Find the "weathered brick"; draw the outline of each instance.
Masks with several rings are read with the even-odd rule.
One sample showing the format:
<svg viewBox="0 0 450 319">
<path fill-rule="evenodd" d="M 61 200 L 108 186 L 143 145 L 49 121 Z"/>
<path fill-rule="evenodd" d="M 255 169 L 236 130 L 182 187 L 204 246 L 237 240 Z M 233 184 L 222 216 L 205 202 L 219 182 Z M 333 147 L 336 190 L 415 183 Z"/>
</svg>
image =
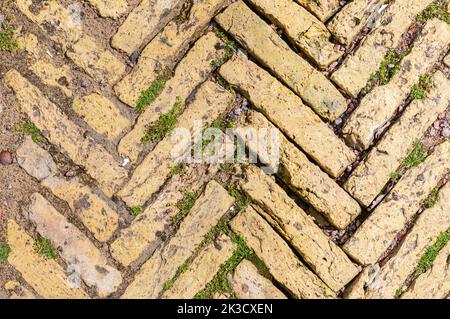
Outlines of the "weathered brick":
<svg viewBox="0 0 450 319">
<path fill-rule="evenodd" d="M 434 244 L 440 233 L 447 231 L 450 227 L 450 182 L 439 191 L 439 199 L 433 208 L 427 209 L 421 214 L 415 223 L 412 230 L 402 242 L 400 247 L 389 260 L 366 286 L 366 298 L 391 299 L 395 297 L 396 290 L 403 287 L 403 285 L 408 276 L 414 272 L 422 256 L 430 245 Z M 432 290 L 422 294 L 425 295 L 430 294 L 430 297 L 437 298 L 440 290 L 440 298 L 444 298 L 449 291 L 450 285 L 445 284 L 444 276 L 433 282 L 428 279 L 425 287 Z M 421 275 L 426 277 L 426 274 Z"/>
<path fill-rule="evenodd" d="M 246 172 L 246 180 L 241 184 L 243 189 L 261 209 L 261 212 L 272 225 L 276 229 L 285 237 L 302 256 L 305 260 L 323 281 L 332 289 L 337 292 L 349 282 L 358 274 L 359 270 L 350 260 L 340 248 L 331 241 L 313 221 L 275 182 L 271 177 L 255 166 L 249 166 Z"/>
<path fill-rule="evenodd" d="M 126 170 L 119 165 L 114 159 L 112 155 L 108 153 L 104 147 L 94 142 L 92 138 L 84 135 L 85 131 L 74 123 L 54 104 L 47 99 L 40 90 L 35 87 L 15 70 L 11 70 L 5 76 L 5 81 L 7 85 L 13 89 L 15 93 L 22 111 L 26 113 L 37 127 L 41 130 L 42 134 L 54 144 L 62 149 L 75 162 L 80 165 L 84 166 L 89 174 L 98 181 L 100 188 L 110 197 L 119 187 L 127 176 Z"/>
<path fill-rule="evenodd" d="M 74 269 L 88 286 L 96 288 L 99 295 L 105 297 L 115 291 L 122 281 L 122 277 L 119 271 L 113 267 L 108 265 L 107 260 L 88 238 L 62 215 L 45 199 L 38 193 L 34 193 L 31 197 L 31 204 L 29 208 L 29 216 L 30 220 L 36 223 L 37 230 L 41 236 L 48 238 L 54 243 L 60 253 L 61 257 L 65 260 L 69 267 Z"/>
<path fill-rule="evenodd" d="M 8 243 L 11 248 L 11 252 L 8 258 L 8 262 L 14 267 L 38 294 L 44 298 L 61 299 L 75 299 L 90 298 L 83 289 L 71 287 L 65 271 L 55 260 L 48 260 L 36 253 L 34 240 L 13 220 L 8 220 L 7 225 L 7 229 Z"/>
<path fill-rule="evenodd" d="M 450 54 L 448 54 L 444 59 L 444 63 L 448 66 L 450 67 Z"/>
<path fill-rule="evenodd" d="M 146 47 L 140 55 L 138 63 L 131 72 L 120 81 L 114 88 L 117 95 L 122 101 L 132 107 L 136 106 L 142 91 L 146 90 L 158 76 L 162 72 L 168 69 L 172 69 L 177 62 L 185 53 L 189 48 L 190 44 L 197 40 L 198 36 L 204 31 L 212 17 L 225 6 L 226 0 L 198 0 L 193 3 L 187 20 L 181 24 L 175 21 L 170 22 Z"/>
<path fill-rule="evenodd" d="M 30 68 L 36 76 L 38 76 L 43 83 L 50 86 L 59 88 L 61 90 L 69 97 L 72 97 L 72 91 L 66 85 L 73 80 L 73 76 L 70 69 L 67 65 L 63 65 L 58 67 L 54 66 L 51 62 L 47 62 L 47 61 L 43 59 L 35 62 Z"/>
<path fill-rule="evenodd" d="M 183 220 L 179 229 L 175 236 L 171 238 L 167 244 L 156 251 L 152 257 L 141 267 L 134 280 L 126 290 L 122 298 L 158 298 L 164 287 L 164 283 L 174 277 L 178 268 L 193 254 L 196 248 L 202 241 L 208 232 L 232 206 L 234 199 L 228 195 L 227 191 L 217 183 L 212 180 L 207 186 L 204 193 L 196 202 L 185 219 Z"/>
<path fill-rule="evenodd" d="M 177 215 L 180 211 L 178 204 L 183 200 L 186 191 L 194 192 L 200 189 L 218 170 L 218 165 L 205 166 L 203 165 L 190 169 L 181 177 L 176 176 L 170 179 L 154 202 L 145 209 L 144 212 L 135 219 L 128 228 L 122 229 L 118 237 L 110 246 L 110 250 L 113 257 L 123 265 L 127 267 L 139 258 L 145 253 L 152 253 L 162 242 L 162 238 L 170 234 L 168 228 L 172 223 L 172 218 Z"/>
<path fill-rule="evenodd" d="M 273 23 L 285 31 L 290 40 L 314 61 L 319 68 L 324 69 L 330 64 L 338 59 L 342 56 L 343 52 L 334 50 L 334 45 L 330 40 L 331 34 L 323 23 L 301 6 L 290 0 L 251 0 L 249 1 Z"/>
<path fill-rule="evenodd" d="M 449 277 L 450 273 L 448 269 L 448 263 L 450 256 L 450 243 L 446 243 L 448 244 L 440 251 L 438 256 L 434 261 L 431 269 L 417 278 L 408 291 L 407 291 L 400 297 L 403 299 L 445 299 L 450 290 L 450 279 Z"/>
<path fill-rule="evenodd" d="M 237 58 L 220 67 L 220 74 L 248 98 L 256 108 L 264 114 L 290 138 L 318 163 L 325 171 L 334 177 L 338 176 L 357 158 L 354 154 L 313 111 L 304 105 L 298 97 L 269 74 L 251 61 Z M 327 139 L 327 143 L 322 142 Z"/>
<path fill-rule="evenodd" d="M 67 52 L 67 56 L 83 69 L 87 73 L 99 81 L 105 81 L 111 84 L 113 84 L 119 80 L 124 73 L 126 68 L 125 64 L 121 61 L 109 51 L 101 47 L 90 37 L 84 34 Z"/>
<path fill-rule="evenodd" d="M 213 70 L 212 61 L 218 61 L 222 59 L 224 54 L 223 50 L 216 50 L 223 43 L 213 33 L 209 33 L 196 42 L 193 47 L 182 61 L 178 65 L 174 75 L 166 84 L 164 89 L 155 101 L 146 107 L 145 111 L 141 114 L 132 130 L 121 140 L 118 147 L 119 153 L 129 157 L 131 161 L 135 161 L 138 157 L 139 153 L 144 149 L 141 140 L 145 133 L 148 125 L 153 122 L 157 121 L 160 115 L 169 112 L 178 100 L 184 102 L 195 89 L 197 87 L 204 82 Z"/>
<path fill-rule="evenodd" d="M 128 8 L 128 4 L 126 0 L 116 0 L 112 1 L 102 0 L 88 0 L 90 4 L 94 6 L 102 17 L 107 17 L 111 18 L 116 19 L 126 12 Z"/>
<path fill-rule="evenodd" d="M 420 37 L 415 44 L 411 52 L 403 59 L 397 72 L 387 85 L 377 87 L 364 97 L 358 107 L 351 115 L 342 132 L 345 138 L 354 146 L 360 149 L 367 149 L 373 140 L 375 135 L 389 120 L 394 114 L 403 101 L 407 98 L 411 91 L 411 87 L 418 82 L 421 75 L 427 73 L 434 65 L 438 61 L 440 56 L 448 50 L 448 44 L 450 41 L 450 26 L 446 23 L 437 19 L 428 21 Z"/>
<path fill-rule="evenodd" d="M 131 121 L 127 116 L 123 115 L 117 105 L 116 105 L 107 98 L 96 93 L 87 96 L 75 98 L 72 106 L 75 112 L 88 124 L 98 132 L 98 133 L 106 135 L 110 140 L 114 140 L 127 128 L 131 125 Z"/>
<path fill-rule="evenodd" d="M 406 172 L 405 174 L 382 202 L 371 214 L 357 230 L 353 237 L 344 245 L 344 250 L 356 260 L 362 264 L 372 264 L 376 262 L 388 248 L 398 233 L 402 230 L 405 225 L 418 211 L 422 203 L 441 178 L 450 170 L 450 142 L 448 141 L 437 146 L 433 153 L 422 163 Z"/>
<path fill-rule="evenodd" d="M 230 223 L 232 230 L 241 235 L 249 246 L 264 263 L 268 267 L 271 274 L 279 283 L 287 288 L 292 293 L 294 297 L 303 299 L 310 298 L 314 299 L 335 297 L 335 293 L 331 290 L 296 257 L 289 247 L 264 219 L 250 206 L 245 211 L 238 214 Z"/>
<path fill-rule="evenodd" d="M 96 194 L 88 186 L 84 185 L 76 178 L 68 180 L 58 177 L 48 177 L 42 181 L 42 185 L 50 189 L 55 195 L 68 203 L 71 209 L 81 220 L 88 230 L 90 230 L 96 239 L 103 242 L 109 240 L 118 226 L 118 214 L 110 207 L 106 201 Z"/>
<path fill-rule="evenodd" d="M 333 14 L 339 10 L 340 6 L 340 0 L 294 0 L 306 8 L 317 16 L 320 20 L 324 22 L 330 18 Z"/>
<path fill-rule="evenodd" d="M 353 199 L 332 179 L 318 167 L 309 161 L 307 157 L 280 133 L 280 138 L 279 151 L 280 155 L 279 160 L 280 167 L 278 173 L 282 180 L 295 192 L 303 199 L 314 207 L 318 212 L 322 214 L 334 225 L 340 228 L 345 228 L 360 214 L 361 210 L 357 202 Z M 254 128 L 258 129 L 262 128 L 271 130 L 276 129 L 260 112 L 250 111 L 247 115 L 247 125 L 242 127 L 245 133 L 245 128 Z M 247 147 L 251 150 L 259 155 L 261 161 L 264 157 L 252 143 L 247 142 Z M 239 128 L 234 131 L 245 140 L 245 137 Z M 267 161 L 263 161 L 266 165 Z"/>
<path fill-rule="evenodd" d="M 332 76 L 333 81 L 349 94 L 356 97 L 361 90 L 365 87 L 370 77 L 379 67 L 389 49 L 393 49 L 399 46 L 402 40 L 403 33 L 407 31 L 410 25 L 414 22 L 414 18 L 432 2 L 432 0 L 419 0 L 415 1 L 405 0 L 398 0 L 391 4 L 389 8 L 384 13 L 380 21 L 380 27 L 372 31 L 355 53 L 347 58 L 344 63 Z"/>
<path fill-rule="evenodd" d="M 229 6 L 226 10 L 215 18 L 218 23 L 226 30 L 247 50 L 261 63 L 266 66 L 297 94 L 322 117 L 327 120 L 333 120 L 342 114 L 347 108 L 346 100 L 341 94 L 325 76 L 314 68 L 305 60 L 296 53 L 280 38 L 278 34 L 244 3 L 242 1 L 238 1 Z"/>
<path fill-rule="evenodd" d="M 176 145 L 171 136 L 166 136 L 144 160 L 135 170 L 131 178 L 124 187 L 118 194 L 130 207 L 138 205 L 143 205 L 154 193 L 160 189 L 167 177 L 172 167 L 177 164 L 172 156 L 172 152 Z M 188 129 L 193 135 L 197 120 L 201 122 L 198 127 L 206 128 L 231 104 L 233 95 L 214 82 L 208 81 L 203 84 L 196 93 L 194 100 L 180 116 L 177 120 L 177 128 Z M 187 147 L 191 145 L 183 145 L 183 147 Z"/>
<path fill-rule="evenodd" d="M 232 255 L 236 247 L 234 243 L 232 243 L 229 237 L 225 235 L 221 235 L 218 239 L 211 243 L 203 249 L 188 268 L 175 282 L 173 286 L 162 295 L 162 298 L 169 299 L 192 299 L 196 294 L 198 292 L 205 288 L 207 284 L 211 281 L 219 270 L 220 266 L 228 260 Z"/>
<path fill-rule="evenodd" d="M 112 46 L 125 52 L 129 55 L 133 54 L 136 51 L 147 41 L 152 39 L 166 24 L 179 14 L 179 13 L 184 2 L 180 0 L 142 0 L 138 6 L 132 10 L 124 22 L 119 28 L 117 32 L 112 39 Z"/>
<path fill-rule="evenodd" d="M 389 130 L 370 152 L 365 160 L 358 165 L 344 185 L 345 189 L 355 198 L 364 205 L 368 206 L 382 190 L 390 178 L 390 174 L 398 169 L 402 161 L 413 147 L 415 141 L 421 138 L 430 125 L 435 121 L 439 114 L 447 108 L 450 97 L 450 83 L 443 73 L 438 70 L 432 78 L 432 87 L 426 100 L 415 100 L 409 105 L 399 119 Z"/>
<path fill-rule="evenodd" d="M 271 281 L 259 274 L 257 268 L 249 261 L 243 260 L 236 268 L 233 272 L 228 275 L 228 280 L 238 299 L 286 299 L 285 295 L 273 285 Z"/>
<path fill-rule="evenodd" d="M 82 27 L 78 16 L 71 11 L 71 8 L 62 6 L 58 1 L 47 1 L 43 3 L 38 13 L 35 13 L 30 10 L 33 4 L 33 0 L 17 0 L 16 4 L 20 11 L 24 14 L 31 20 L 39 25 L 44 31 L 48 33 L 50 38 L 61 44 L 65 48 L 78 40 L 82 34 Z"/>
<path fill-rule="evenodd" d="M 358 35 L 368 23 L 372 22 L 379 17 L 379 11 L 385 1 L 379 0 L 355 0 L 348 3 L 340 12 L 339 11 L 327 25 L 329 30 L 338 40 L 338 41 L 347 46 L 351 44 L 355 40 Z"/>
</svg>

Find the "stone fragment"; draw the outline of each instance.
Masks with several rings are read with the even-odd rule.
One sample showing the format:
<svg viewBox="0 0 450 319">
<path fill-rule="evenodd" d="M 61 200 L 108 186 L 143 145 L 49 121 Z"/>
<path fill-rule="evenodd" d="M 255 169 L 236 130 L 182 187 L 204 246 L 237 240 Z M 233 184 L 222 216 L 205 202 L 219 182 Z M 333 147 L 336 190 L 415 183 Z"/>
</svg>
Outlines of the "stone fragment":
<svg viewBox="0 0 450 319">
<path fill-rule="evenodd" d="M 330 18 L 333 14 L 339 10 L 340 6 L 340 0 L 294 0 L 306 8 L 317 16 L 320 20 L 324 22 Z"/>
<path fill-rule="evenodd" d="M 57 173 L 57 167 L 50 154 L 46 151 L 40 147 L 28 136 L 25 139 L 24 143 L 17 149 L 16 153 L 16 157 L 19 164 L 22 168 L 26 170 L 28 174 L 40 181 Z"/>
<path fill-rule="evenodd" d="M 116 19 L 118 18 L 126 12 L 128 8 L 128 4 L 126 0 L 116 0 L 112 1 L 102 0 L 88 0 L 90 4 L 94 6 L 102 17 L 104 17 Z"/>
</svg>

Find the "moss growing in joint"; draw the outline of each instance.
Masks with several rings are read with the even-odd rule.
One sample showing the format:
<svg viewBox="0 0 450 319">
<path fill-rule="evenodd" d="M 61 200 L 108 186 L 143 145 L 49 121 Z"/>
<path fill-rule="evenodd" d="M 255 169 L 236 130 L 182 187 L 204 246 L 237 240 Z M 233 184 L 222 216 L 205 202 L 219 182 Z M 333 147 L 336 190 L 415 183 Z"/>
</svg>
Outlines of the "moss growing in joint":
<svg viewBox="0 0 450 319">
<path fill-rule="evenodd" d="M 57 249 L 55 247 L 53 243 L 50 239 L 46 238 L 42 238 L 38 239 L 35 244 L 35 248 L 37 253 L 43 256 L 47 259 L 57 259 L 58 257 Z"/>
<path fill-rule="evenodd" d="M 233 254 L 225 263 L 221 265 L 219 271 L 206 288 L 196 294 L 194 298 L 197 299 L 212 299 L 216 293 L 228 294 L 230 298 L 236 298 L 234 291 L 232 290 L 228 281 L 228 274 L 235 270 L 236 268 L 242 260 L 250 258 L 255 254 L 247 245 L 244 239 L 237 235 L 233 234 L 229 237 L 231 237 L 232 242 L 236 244 L 237 248 L 235 250 Z"/>
<path fill-rule="evenodd" d="M 409 154 L 404 160 L 402 164 L 402 167 L 406 170 L 407 170 L 416 166 L 423 162 L 426 158 L 427 154 L 424 148 L 422 143 L 420 141 L 416 141 L 411 152 Z"/>
<path fill-rule="evenodd" d="M 218 68 L 225 63 L 230 60 L 237 51 L 237 45 L 235 41 L 231 39 L 223 32 L 216 28 L 215 32 L 218 37 L 225 43 L 224 48 L 224 52 L 225 52 L 224 56 L 220 59 L 214 60 L 211 63 L 213 69 L 217 69 Z"/>
<path fill-rule="evenodd" d="M 136 217 L 141 214 L 142 214 L 143 210 L 143 208 L 139 206 L 135 206 L 131 208 L 131 215 L 135 217 Z"/>
<path fill-rule="evenodd" d="M 429 20 L 433 18 L 437 18 L 447 23 L 450 23 L 450 13 L 446 11 L 445 2 L 441 2 L 443 3 L 434 3 L 430 4 L 427 8 L 417 15 L 416 20 L 417 22 L 422 24 Z"/>
<path fill-rule="evenodd" d="M 179 211 L 176 215 L 171 218 L 171 224 L 174 225 L 178 224 L 189 212 L 192 208 L 200 195 L 200 191 L 192 192 L 188 191 L 184 190 L 186 191 L 183 191 L 183 199 L 178 203 L 177 204 Z"/>
<path fill-rule="evenodd" d="M 435 205 L 439 200 L 439 191 L 437 188 L 433 188 L 429 195 L 425 200 L 424 203 L 425 207 L 430 208 L 434 207 Z"/>
<path fill-rule="evenodd" d="M 27 135 L 30 135 L 32 139 L 35 143 L 39 143 L 43 141 L 43 138 L 41 134 L 39 129 L 36 127 L 34 123 L 30 122 L 27 122 L 22 124 L 16 129 L 20 132 Z"/>
<path fill-rule="evenodd" d="M 146 143 L 150 141 L 153 142 L 157 142 L 161 140 L 169 133 L 174 129 L 177 121 L 178 116 L 180 115 L 183 109 L 183 102 L 178 98 L 171 110 L 166 114 L 162 114 L 157 121 L 149 126 L 147 132 L 141 140 L 142 143 Z"/>
<path fill-rule="evenodd" d="M 140 113 L 144 112 L 145 107 L 154 101 L 159 95 L 165 86 L 166 83 L 169 78 L 167 76 L 163 75 L 162 75 L 152 82 L 148 89 L 141 93 L 141 95 L 138 101 L 136 106 L 136 110 Z"/>
<path fill-rule="evenodd" d="M 448 231 L 440 234 L 434 244 L 428 247 L 425 253 L 422 257 L 416 269 L 416 276 L 420 275 L 421 273 L 425 272 L 430 269 L 434 261 L 437 257 L 439 253 L 450 240 L 450 232 Z"/>
<path fill-rule="evenodd" d="M 426 99 L 427 97 L 427 91 L 428 93 L 431 87 L 431 81 L 429 76 L 427 75 L 422 75 L 419 80 L 419 83 L 414 84 L 411 90 L 411 95 L 412 99 L 416 100 L 417 99 Z"/>
<path fill-rule="evenodd" d="M 0 51 L 6 51 L 10 52 L 17 48 L 18 48 L 18 44 L 16 40 L 14 40 L 14 32 L 10 25 L 6 23 L 2 23 L 1 25 L 0 32 Z"/>
<path fill-rule="evenodd" d="M 8 257 L 11 251 L 11 250 L 8 244 L 6 243 L 0 243 L 0 265 L 1 265 L 7 262 Z"/>
</svg>

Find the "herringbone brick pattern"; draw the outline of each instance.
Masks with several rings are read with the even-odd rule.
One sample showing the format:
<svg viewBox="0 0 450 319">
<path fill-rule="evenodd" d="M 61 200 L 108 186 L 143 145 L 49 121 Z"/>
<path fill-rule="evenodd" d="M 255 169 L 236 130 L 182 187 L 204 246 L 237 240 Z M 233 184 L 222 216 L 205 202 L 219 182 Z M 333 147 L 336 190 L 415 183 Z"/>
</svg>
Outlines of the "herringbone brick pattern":
<svg viewBox="0 0 450 319">
<path fill-rule="evenodd" d="M 371 0 L 184 0 L 54 0 L 44 1 L 20 0 L 6 1 L 1 9 L 0 68 L 1 159 L 0 170 L 0 298 L 448 298 L 450 292 L 448 263 L 450 231 L 450 97 L 449 66 L 450 19 L 447 1 Z M 247 140 L 246 149 L 260 158 L 259 164 L 179 163 L 173 159 L 173 130 L 184 129 L 191 135 L 209 128 L 236 127 L 236 134 L 245 140 L 245 128 L 272 129 L 279 133 L 279 170 L 269 176 L 262 168 L 270 163 L 263 151 Z M 204 140 L 206 149 L 225 149 L 226 141 Z"/>
</svg>

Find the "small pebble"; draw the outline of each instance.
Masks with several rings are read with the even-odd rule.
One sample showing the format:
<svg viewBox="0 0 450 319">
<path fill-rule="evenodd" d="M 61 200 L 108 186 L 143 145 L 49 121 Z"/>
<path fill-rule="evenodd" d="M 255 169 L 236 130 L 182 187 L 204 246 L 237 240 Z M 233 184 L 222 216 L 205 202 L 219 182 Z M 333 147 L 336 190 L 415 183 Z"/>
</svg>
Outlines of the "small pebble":
<svg viewBox="0 0 450 319">
<path fill-rule="evenodd" d="M 450 129 L 448 128 L 444 128 L 442 131 L 442 136 L 448 138 L 446 137 L 450 137 Z"/>
<path fill-rule="evenodd" d="M 11 152 L 7 151 L 1 151 L 0 154 L 0 164 L 5 165 L 9 165 L 13 163 L 13 154 Z"/>
</svg>

